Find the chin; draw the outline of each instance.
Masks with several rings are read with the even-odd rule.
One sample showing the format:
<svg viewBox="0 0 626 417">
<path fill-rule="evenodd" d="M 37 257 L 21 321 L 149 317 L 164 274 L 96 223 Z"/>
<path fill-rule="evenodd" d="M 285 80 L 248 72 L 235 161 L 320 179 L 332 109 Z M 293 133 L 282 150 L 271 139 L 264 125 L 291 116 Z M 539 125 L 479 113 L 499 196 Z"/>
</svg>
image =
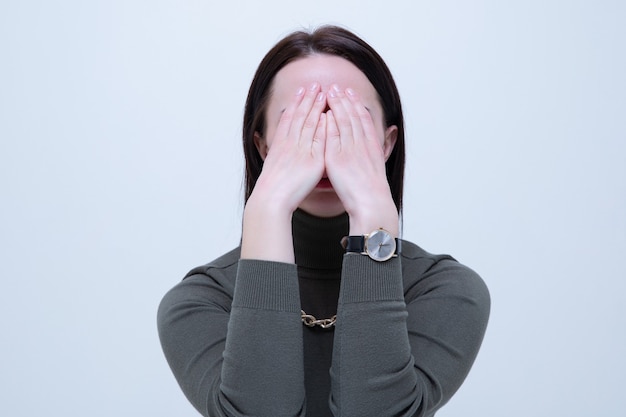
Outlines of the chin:
<svg viewBox="0 0 626 417">
<path fill-rule="evenodd" d="M 305 199 L 299 207 L 302 210 L 313 216 L 320 217 L 334 217 L 342 214 L 346 211 L 337 195 L 333 192 L 322 192 L 316 193 L 314 192 Z"/>
</svg>

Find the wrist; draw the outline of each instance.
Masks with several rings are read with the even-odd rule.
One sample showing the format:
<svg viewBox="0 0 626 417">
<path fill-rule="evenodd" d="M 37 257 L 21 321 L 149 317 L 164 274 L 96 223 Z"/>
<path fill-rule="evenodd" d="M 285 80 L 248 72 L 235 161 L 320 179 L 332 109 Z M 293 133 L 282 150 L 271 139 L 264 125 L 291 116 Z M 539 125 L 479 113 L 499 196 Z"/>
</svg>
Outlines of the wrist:
<svg viewBox="0 0 626 417">
<path fill-rule="evenodd" d="M 375 230 L 382 228 L 387 231 L 396 239 L 399 235 L 399 215 L 393 202 L 391 206 L 370 208 L 365 210 L 360 210 L 353 213 L 348 213 L 350 222 L 349 235 L 354 236 L 368 234 Z"/>
<path fill-rule="evenodd" d="M 241 254 L 241 259 L 256 259 L 289 263 L 295 263 L 292 235 L 292 212 L 259 200 L 250 196 L 244 209 L 242 233 Z"/>
<path fill-rule="evenodd" d="M 350 235 L 354 236 L 368 234 L 374 230 L 382 228 L 386 230 L 396 238 L 399 234 L 399 214 L 392 197 L 391 192 L 386 182 L 383 186 L 372 184 L 369 190 L 353 193 L 353 197 L 352 201 L 344 201 L 344 206 L 349 217 L 350 223 Z"/>
<path fill-rule="evenodd" d="M 246 216 L 257 219 L 264 218 L 270 221 L 289 222 L 290 224 L 294 212 L 297 207 L 292 207 L 289 203 L 284 203 L 276 196 L 272 196 L 265 194 L 253 192 L 245 203 L 244 210 L 244 221 Z"/>
<path fill-rule="evenodd" d="M 255 210 L 259 209 L 265 211 L 269 210 L 278 215 L 291 216 L 298 207 L 302 198 L 293 192 L 289 191 L 289 187 L 285 187 L 278 181 L 274 181 L 265 176 L 261 173 L 257 181 L 251 194 L 246 203 L 246 207 L 249 205 L 253 206 Z"/>
<path fill-rule="evenodd" d="M 355 253 L 368 256 L 373 260 L 379 262 L 384 262 L 398 255 L 399 245 L 398 239 L 393 237 L 388 231 L 381 228 L 373 231 L 367 235 L 348 236 L 344 237 L 341 242 L 347 253 Z"/>
</svg>

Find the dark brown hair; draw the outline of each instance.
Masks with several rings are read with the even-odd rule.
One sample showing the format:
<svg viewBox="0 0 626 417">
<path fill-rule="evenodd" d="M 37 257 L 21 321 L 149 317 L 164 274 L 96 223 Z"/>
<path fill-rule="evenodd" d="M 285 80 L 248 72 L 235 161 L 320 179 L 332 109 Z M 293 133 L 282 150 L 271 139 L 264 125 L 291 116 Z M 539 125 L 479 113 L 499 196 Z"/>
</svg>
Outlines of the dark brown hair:
<svg viewBox="0 0 626 417">
<path fill-rule="evenodd" d="M 353 33 L 341 27 L 326 25 L 311 32 L 296 31 L 279 41 L 265 56 L 257 69 L 250 87 L 245 107 L 243 126 L 243 144 L 246 163 L 245 186 L 245 202 L 249 198 L 262 169 L 263 161 L 254 143 L 254 132 L 265 133 L 266 111 L 271 93 L 272 82 L 276 73 L 292 61 L 315 54 L 326 54 L 340 56 L 353 64 L 365 74 L 378 93 L 385 119 L 386 126 L 396 125 L 398 129 L 396 142 L 393 150 L 386 163 L 386 172 L 393 199 L 399 212 L 402 212 L 403 183 L 405 159 L 404 124 L 399 94 L 390 70 L 377 52 L 369 45 Z"/>
</svg>

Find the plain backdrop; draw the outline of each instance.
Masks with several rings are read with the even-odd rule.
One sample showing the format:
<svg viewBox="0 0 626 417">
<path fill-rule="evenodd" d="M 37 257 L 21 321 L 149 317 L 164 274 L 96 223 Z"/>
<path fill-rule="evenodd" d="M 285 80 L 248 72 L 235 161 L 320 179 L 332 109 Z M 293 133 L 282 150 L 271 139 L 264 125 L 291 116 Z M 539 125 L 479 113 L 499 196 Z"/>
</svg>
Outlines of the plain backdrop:
<svg viewBox="0 0 626 417">
<path fill-rule="evenodd" d="M 243 158 L 240 141 L 241 119 L 248 87 L 260 59 L 275 42 L 293 30 L 334 22 L 355 31 L 379 51 L 391 68 L 401 92 L 406 120 L 408 158 L 404 236 L 431 252 L 449 253 L 481 274 L 493 297 L 492 315 L 482 350 L 465 384 L 438 416 L 626 416 L 624 389 L 626 342 L 626 4 L 622 0 L 428 1 L 288 1 L 242 2 L 134 0 L 52 1 L 22 0 L 0 4 L 0 416 L 197 416 L 178 387 L 162 355 L 156 331 L 156 310 L 161 296 L 189 270 L 236 246 L 240 236 Z"/>
</svg>

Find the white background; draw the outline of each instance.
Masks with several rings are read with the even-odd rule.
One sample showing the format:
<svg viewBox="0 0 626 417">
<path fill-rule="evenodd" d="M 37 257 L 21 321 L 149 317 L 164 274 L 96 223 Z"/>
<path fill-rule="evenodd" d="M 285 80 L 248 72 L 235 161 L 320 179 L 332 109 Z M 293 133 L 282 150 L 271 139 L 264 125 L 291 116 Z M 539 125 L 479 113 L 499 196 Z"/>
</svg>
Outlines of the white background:
<svg viewBox="0 0 626 417">
<path fill-rule="evenodd" d="M 405 107 L 408 154 L 404 235 L 431 252 L 449 253 L 484 276 L 493 297 L 492 317 L 481 352 L 463 388 L 437 416 L 625 416 L 626 295 L 626 3 L 620 0 L 430 1 L 402 2 L 332 1 L 218 2 L 204 1 L 19 1 L 0 5 L 0 332 L 0 416 L 197 416 L 177 386 L 160 350 L 154 321 L 160 297 L 191 268 L 215 258 L 239 242 L 243 160 L 240 142 L 242 107 L 256 65 L 271 46 L 293 29 L 337 22 L 359 34 L 380 52 L 394 72 Z"/>
</svg>

